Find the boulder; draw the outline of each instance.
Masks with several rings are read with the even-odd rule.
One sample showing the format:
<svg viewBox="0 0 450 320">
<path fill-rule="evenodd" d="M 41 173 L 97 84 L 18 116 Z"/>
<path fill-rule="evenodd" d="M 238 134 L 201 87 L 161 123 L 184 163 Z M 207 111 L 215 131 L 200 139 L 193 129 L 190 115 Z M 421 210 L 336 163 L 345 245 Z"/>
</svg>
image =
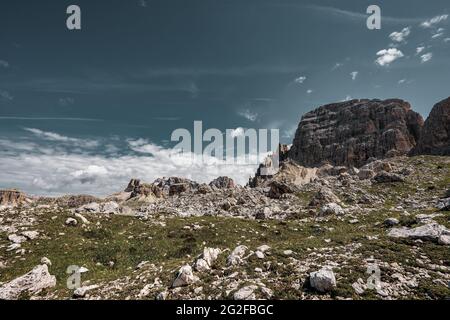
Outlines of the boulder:
<svg viewBox="0 0 450 320">
<path fill-rule="evenodd" d="M 243 258 L 248 248 L 247 247 L 243 245 L 240 245 L 234 249 L 228 257 L 227 260 L 227 265 L 229 266 L 238 265 L 242 263 L 243 262 Z"/>
<path fill-rule="evenodd" d="M 388 227 L 391 227 L 399 224 L 399 220 L 395 218 L 389 218 L 384 221 L 384 225 Z"/>
<path fill-rule="evenodd" d="M 336 288 L 336 281 L 335 276 L 332 270 L 326 268 L 322 268 L 321 270 L 310 273 L 310 286 L 314 289 L 318 291 L 323 293 L 331 291 L 335 288 Z"/>
<path fill-rule="evenodd" d="M 297 192 L 299 190 L 294 185 L 284 182 L 278 181 L 274 180 L 276 181 L 272 181 L 269 185 L 270 188 L 268 193 L 268 197 L 274 199 L 279 199 L 281 198 L 283 194 L 289 194 Z"/>
<path fill-rule="evenodd" d="M 256 298 L 255 293 L 254 293 L 258 288 L 258 286 L 256 285 L 250 285 L 241 288 L 234 293 L 233 295 L 233 299 L 236 300 L 255 300 Z"/>
<path fill-rule="evenodd" d="M 202 254 L 196 261 L 194 266 L 196 271 L 204 272 L 205 271 L 209 270 L 217 259 L 219 255 L 221 252 L 221 250 L 217 248 L 211 248 L 205 247 Z"/>
<path fill-rule="evenodd" d="M 325 205 L 320 209 L 320 215 L 324 216 L 329 215 L 342 215 L 345 213 L 342 207 L 339 205 L 335 203 L 329 203 Z"/>
<path fill-rule="evenodd" d="M 310 207 L 318 207 L 324 205 L 328 203 L 341 203 L 340 199 L 327 187 L 322 187 L 322 189 L 317 192 L 313 197 L 309 204 Z"/>
<path fill-rule="evenodd" d="M 198 277 L 196 277 L 193 273 L 191 266 L 187 265 L 186 265 L 182 267 L 181 267 L 178 272 L 175 279 L 172 284 L 172 288 L 175 288 L 189 285 L 197 281 L 198 281 Z"/>
<path fill-rule="evenodd" d="M 230 178 L 225 176 L 220 176 L 222 177 L 219 177 L 210 182 L 209 185 L 210 187 L 214 187 L 220 189 L 227 189 L 234 188 L 235 186 L 234 180 Z"/>
<path fill-rule="evenodd" d="M 444 226 L 438 224 L 438 223 L 433 222 L 414 228 L 410 229 L 406 228 L 394 228 L 389 231 L 388 236 L 396 238 L 405 238 L 427 240 L 437 242 L 442 235 L 446 236 L 450 235 L 450 231 Z M 443 240 L 445 241 L 445 237 Z"/>
<path fill-rule="evenodd" d="M 404 182 L 404 177 L 398 174 L 384 171 L 382 171 L 375 175 L 374 179 L 372 180 L 376 183 L 387 183 L 400 182 Z"/>
<path fill-rule="evenodd" d="M 379 159 L 394 156 L 407 154 L 417 143 L 423 123 L 422 117 L 411 109 L 410 103 L 397 99 L 383 100 L 376 100 L 360 99 L 325 105 L 307 113 L 303 116 L 296 132 L 292 147 L 289 152 L 289 158 L 295 160 L 301 165 L 309 167 L 317 167 L 327 162 L 335 166 L 339 165 L 360 167 L 367 163 L 371 158 Z"/>
<path fill-rule="evenodd" d="M 37 294 L 44 289 L 54 287 L 56 284 L 56 280 L 55 276 L 51 275 L 48 270 L 48 266 L 44 264 L 43 265 L 39 265 L 34 268 L 28 273 L 9 282 L 5 284 L 0 287 L 0 299 L 5 300 L 13 300 L 18 299 L 21 295 L 25 293 L 29 295 Z"/>
</svg>

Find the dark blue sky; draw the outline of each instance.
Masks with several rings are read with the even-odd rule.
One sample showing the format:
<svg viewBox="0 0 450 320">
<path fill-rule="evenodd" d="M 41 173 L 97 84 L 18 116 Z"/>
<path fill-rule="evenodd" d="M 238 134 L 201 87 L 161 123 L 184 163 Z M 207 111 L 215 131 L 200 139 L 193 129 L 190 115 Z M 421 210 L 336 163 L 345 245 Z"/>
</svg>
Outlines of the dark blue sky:
<svg viewBox="0 0 450 320">
<path fill-rule="evenodd" d="M 414 109 L 426 117 L 434 103 L 450 95 L 450 59 L 449 0 L 346 1 L 326 0 L 231 0 L 61 1 L 23 1 L 3 0 L 0 6 L 0 158 L 0 170 L 9 172 L 0 176 L 0 187 L 18 187 L 34 193 L 77 192 L 84 189 L 101 194 L 120 187 L 98 176 L 98 171 L 110 173 L 109 160 L 118 161 L 126 156 L 139 157 L 139 152 L 130 147 L 130 141 L 144 141 L 168 149 L 171 132 L 177 128 L 192 128 L 194 120 L 202 120 L 207 128 L 279 128 L 283 142 L 290 143 L 301 114 L 322 104 L 353 98 L 400 98 L 410 101 Z M 61 177 L 35 168 L 44 155 L 51 169 L 65 175 L 89 174 L 89 165 L 95 165 L 93 179 L 82 179 L 80 186 L 61 190 Z M 80 5 L 82 12 L 82 31 L 69 31 L 66 27 L 66 7 L 71 4 Z M 366 28 L 366 7 L 376 3 L 382 8 L 382 29 L 373 31 Z M 129 174 L 142 175 L 148 179 L 158 176 L 158 172 L 148 172 L 135 167 L 112 182 L 125 183 Z M 163 168 L 161 174 L 179 172 Z M 95 164 L 93 156 L 104 164 Z M 14 169 L 5 167 L 14 162 Z M 96 192 L 107 185 L 107 190 Z M 193 173 L 192 178 L 202 179 Z"/>
</svg>

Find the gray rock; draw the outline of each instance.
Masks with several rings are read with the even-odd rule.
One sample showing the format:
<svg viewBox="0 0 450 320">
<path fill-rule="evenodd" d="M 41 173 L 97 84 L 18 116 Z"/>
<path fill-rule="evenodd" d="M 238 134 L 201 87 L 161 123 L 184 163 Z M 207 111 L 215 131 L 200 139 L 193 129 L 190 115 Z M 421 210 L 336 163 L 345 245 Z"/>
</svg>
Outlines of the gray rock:
<svg viewBox="0 0 450 320">
<path fill-rule="evenodd" d="M 176 277 L 172 284 L 172 288 L 175 288 L 189 285 L 198 281 L 198 277 L 196 277 L 193 273 L 191 266 L 187 265 L 181 267 L 178 272 Z"/>
<path fill-rule="evenodd" d="M 56 280 L 55 276 L 49 274 L 48 270 L 48 266 L 44 264 L 45 265 L 39 265 L 34 268 L 28 273 L 9 282 L 5 284 L 0 287 L 0 299 L 7 300 L 14 300 L 19 298 L 21 294 L 26 292 L 29 294 L 36 294 L 44 289 L 56 286 Z"/>
<path fill-rule="evenodd" d="M 255 293 L 254 293 L 258 288 L 258 286 L 254 285 L 248 285 L 250 286 L 246 286 L 240 289 L 233 294 L 233 299 L 236 300 L 255 300 L 256 298 Z"/>
<path fill-rule="evenodd" d="M 324 216 L 327 215 L 342 215 L 345 213 L 341 206 L 335 203 L 329 203 L 325 205 L 320 209 L 320 215 Z"/>
<path fill-rule="evenodd" d="M 389 226 L 387 227 L 391 227 L 399 224 L 399 220 L 395 218 L 389 218 L 384 221 L 384 225 Z"/>
<path fill-rule="evenodd" d="M 437 242 L 442 235 L 450 235 L 450 230 L 449 230 L 443 226 L 436 223 L 430 223 L 425 225 L 410 229 L 406 228 L 394 228 L 389 231 L 388 236 L 396 238 L 405 238 L 427 240 Z"/>
<path fill-rule="evenodd" d="M 381 173 L 376 174 L 374 178 L 373 179 L 374 182 L 379 183 L 387 183 L 400 182 L 404 182 L 404 177 L 398 174 L 384 171 L 379 172 Z"/>
<path fill-rule="evenodd" d="M 238 265 L 242 263 L 243 262 L 243 258 L 248 248 L 246 246 L 242 245 L 236 247 L 227 258 L 227 265 L 229 266 Z"/>
<path fill-rule="evenodd" d="M 75 226 L 79 223 L 78 222 L 76 219 L 72 218 L 68 218 L 65 222 L 66 225 L 69 226 Z"/>
<path fill-rule="evenodd" d="M 311 287 L 318 291 L 323 293 L 328 292 L 336 288 L 336 281 L 335 276 L 332 270 L 326 268 L 322 268 L 321 270 L 314 272 L 310 273 L 310 283 Z"/>
</svg>

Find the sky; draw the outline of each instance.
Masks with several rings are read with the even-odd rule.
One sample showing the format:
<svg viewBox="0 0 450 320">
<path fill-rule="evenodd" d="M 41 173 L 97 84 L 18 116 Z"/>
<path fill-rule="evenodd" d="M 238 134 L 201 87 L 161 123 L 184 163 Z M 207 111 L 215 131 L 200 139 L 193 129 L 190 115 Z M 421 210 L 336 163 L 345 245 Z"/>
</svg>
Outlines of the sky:
<svg viewBox="0 0 450 320">
<path fill-rule="evenodd" d="M 281 142 L 291 143 L 301 116 L 306 112 L 324 104 L 356 98 L 399 98 L 409 101 L 414 109 L 426 118 L 434 104 L 450 95 L 450 5 L 448 0 L 398 0 L 394 1 L 336 0 L 118 0 L 24 1 L 2 0 L 0 8 L 0 188 L 17 188 L 34 195 L 55 195 L 79 193 L 106 195 L 124 189 L 130 177 L 150 181 L 163 176 L 183 176 L 205 183 L 220 175 L 228 175 L 244 185 L 256 166 L 226 165 L 218 161 L 216 165 L 173 163 L 171 133 L 179 127 L 192 131 L 194 120 L 202 121 L 204 129 L 216 128 L 222 131 L 239 128 L 279 129 Z M 368 30 L 366 7 L 376 3 L 381 9 L 381 30 Z M 74 3 L 81 8 L 81 30 L 68 30 L 66 8 Z"/>
</svg>

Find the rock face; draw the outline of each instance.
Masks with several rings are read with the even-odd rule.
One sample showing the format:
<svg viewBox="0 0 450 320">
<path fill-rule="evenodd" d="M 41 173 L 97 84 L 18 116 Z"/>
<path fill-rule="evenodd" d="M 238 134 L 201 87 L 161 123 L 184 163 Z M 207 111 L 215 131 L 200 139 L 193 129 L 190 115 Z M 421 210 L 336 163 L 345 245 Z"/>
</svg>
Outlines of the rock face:
<svg viewBox="0 0 450 320">
<path fill-rule="evenodd" d="M 412 110 L 410 104 L 402 100 L 397 99 L 385 100 L 366 100 L 354 100 L 326 105 L 307 113 L 303 116 L 296 132 L 292 148 L 289 153 L 289 158 L 306 167 L 316 167 L 327 162 L 334 165 L 340 165 L 361 167 L 371 158 L 382 158 L 406 154 L 415 146 L 419 138 L 421 129 L 424 121 L 420 115 Z"/>
<path fill-rule="evenodd" d="M 21 204 L 26 201 L 27 198 L 25 194 L 17 190 L 0 190 L 0 205 L 8 205 L 15 206 Z"/>
<path fill-rule="evenodd" d="M 225 189 L 234 188 L 235 186 L 234 180 L 230 178 L 225 176 L 220 176 L 222 177 L 219 177 L 210 182 L 209 185 L 211 187 L 215 187 L 219 189 Z"/>
<path fill-rule="evenodd" d="M 416 147 L 410 152 L 414 155 L 421 155 L 425 154 L 436 155 L 450 155 L 450 97 L 438 103 L 433 107 L 429 116 L 425 122 L 420 138 Z"/>
<path fill-rule="evenodd" d="M 46 288 L 54 287 L 56 284 L 56 280 L 55 276 L 50 275 L 48 271 L 48 266 L 44 264 L 37 266 L 32 270 L 28 273 L 5 284 L 0 288 L 0 299 L 7 300 L 18 299 L 22 293 L 35 294 Z"/>
</svg>

